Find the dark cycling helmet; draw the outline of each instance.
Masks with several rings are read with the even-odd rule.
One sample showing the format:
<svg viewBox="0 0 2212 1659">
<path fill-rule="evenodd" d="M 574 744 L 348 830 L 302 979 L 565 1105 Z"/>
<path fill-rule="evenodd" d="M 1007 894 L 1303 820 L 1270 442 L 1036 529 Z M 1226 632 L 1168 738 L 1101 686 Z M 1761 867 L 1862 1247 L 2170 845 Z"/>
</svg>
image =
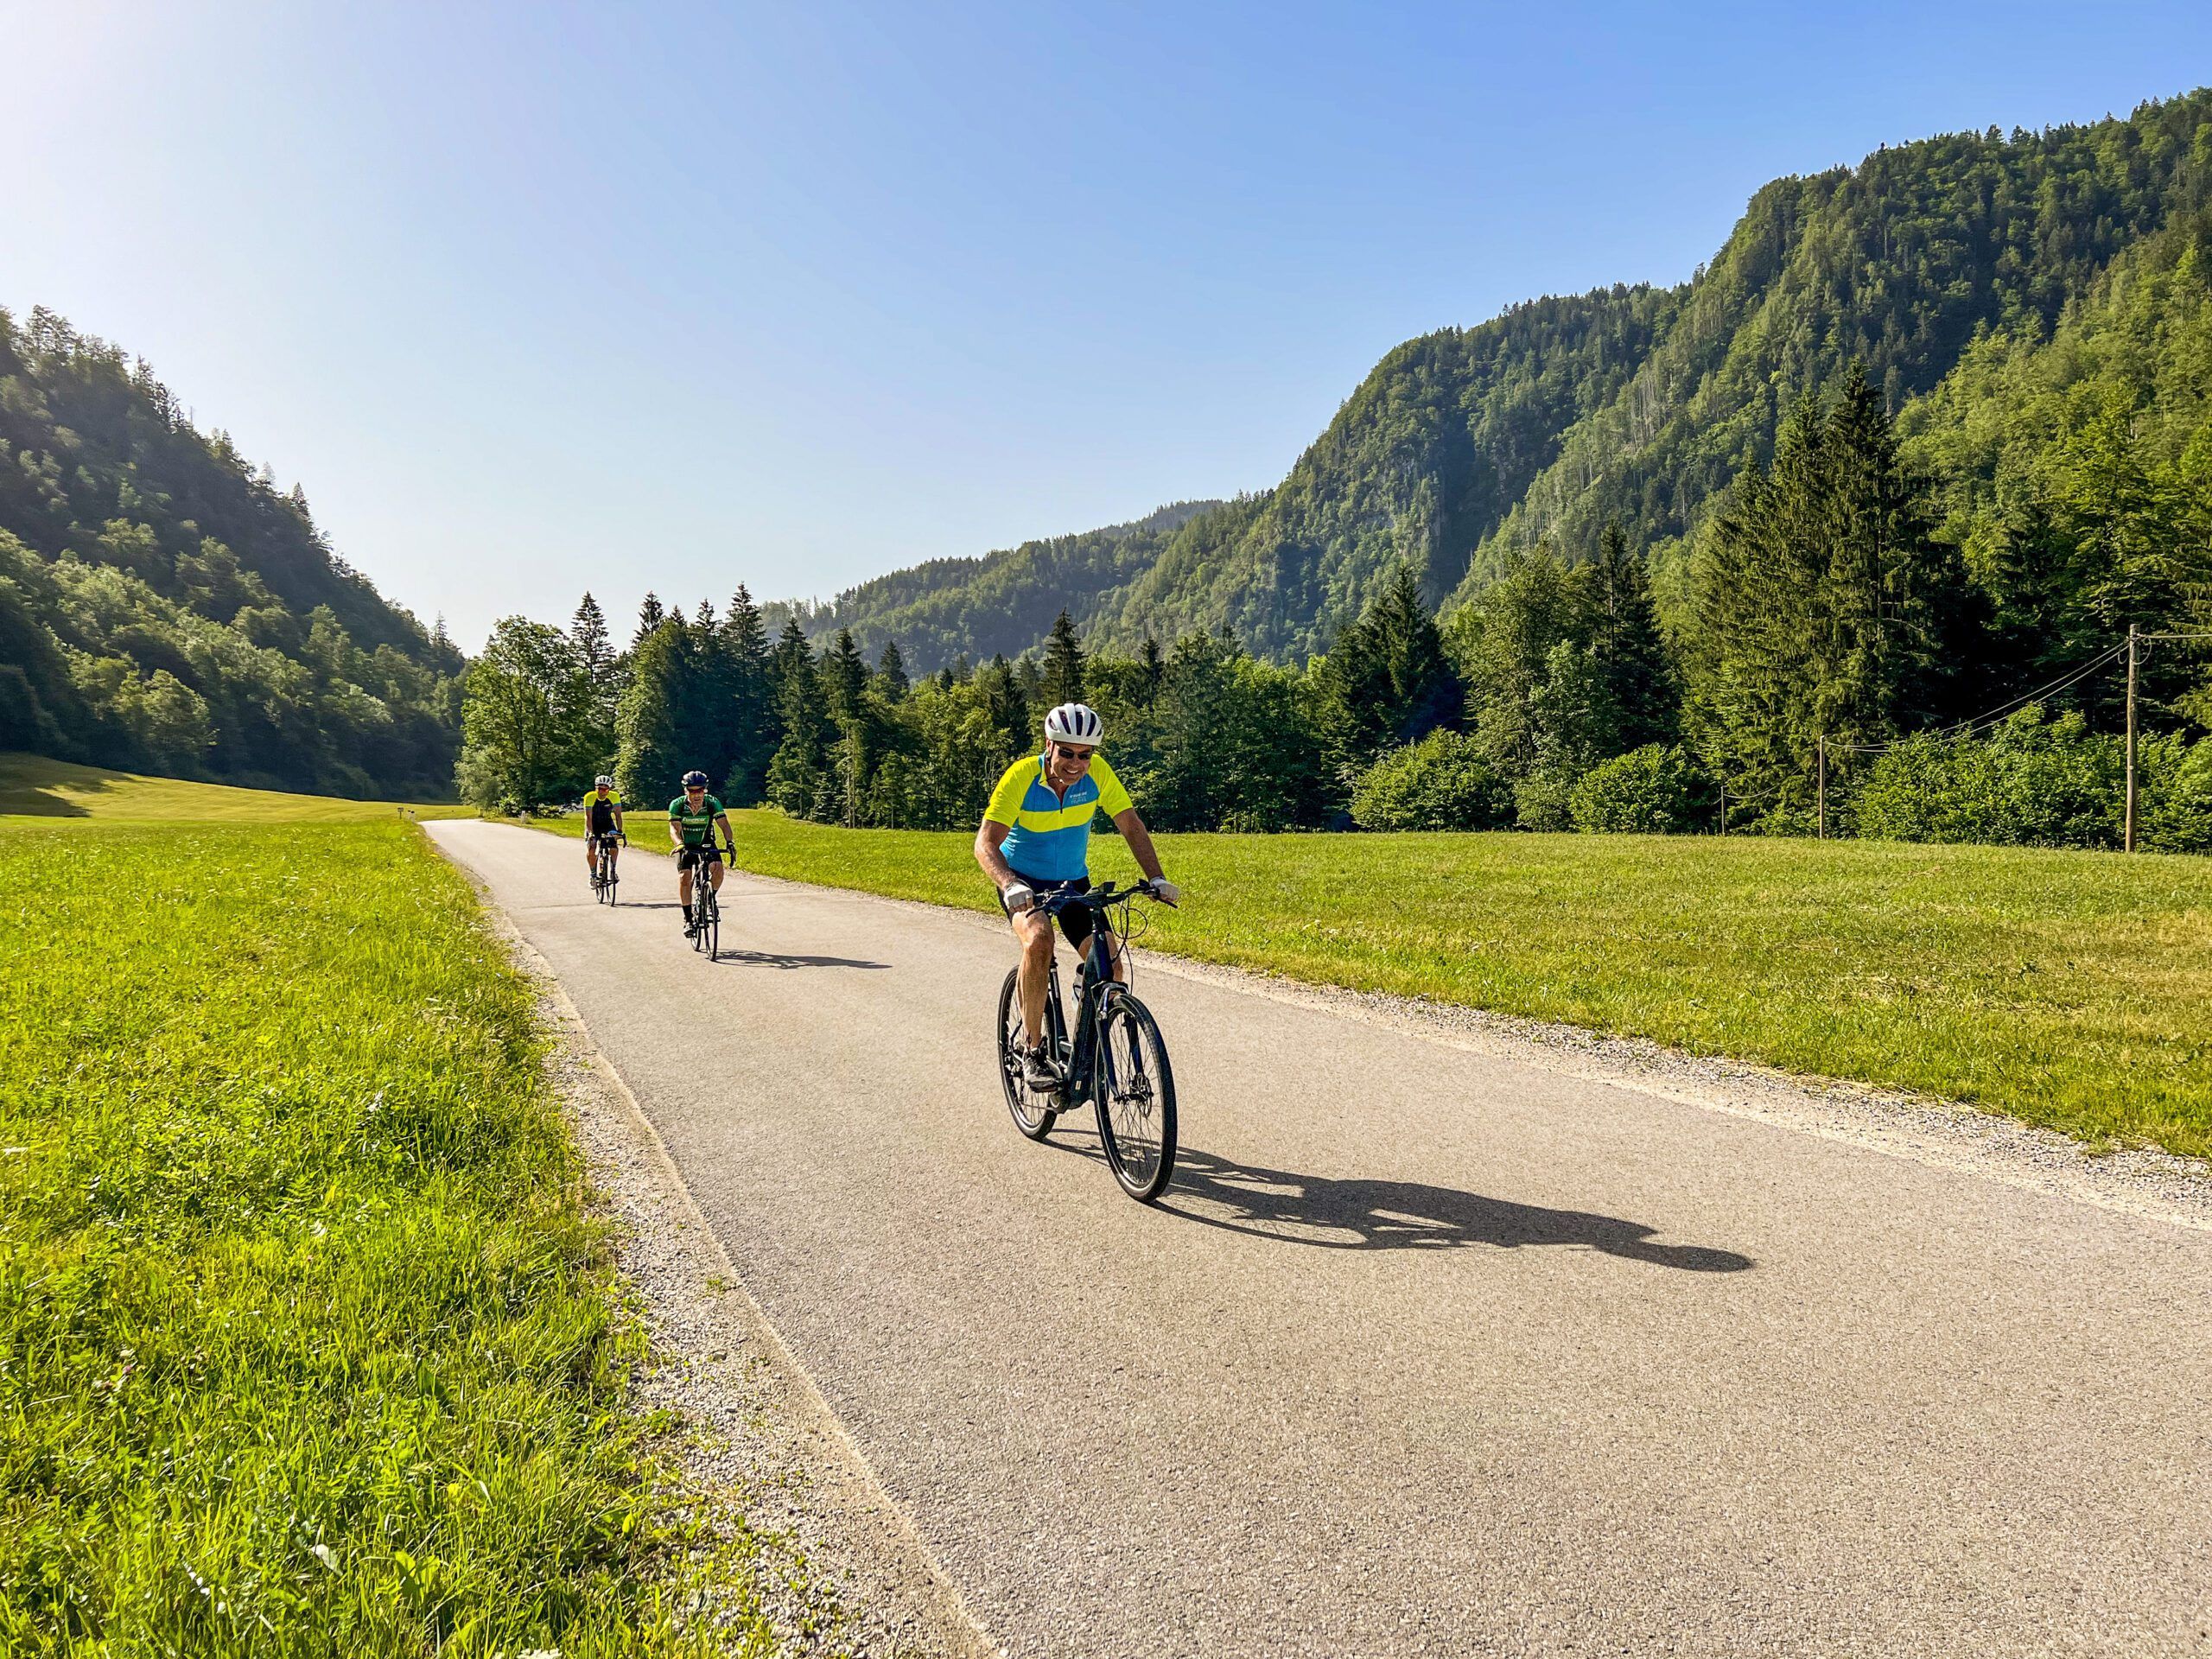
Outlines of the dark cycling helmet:
<svg viewBox="0 0 2212 1659">
<path fill-rule="evenodd" d="M 683 786 L 686 789 L 696 788 L 704 789 L 709 783 L 705 772 L 695 769 L 685 773 L 682 780 Z"/>
</svg>

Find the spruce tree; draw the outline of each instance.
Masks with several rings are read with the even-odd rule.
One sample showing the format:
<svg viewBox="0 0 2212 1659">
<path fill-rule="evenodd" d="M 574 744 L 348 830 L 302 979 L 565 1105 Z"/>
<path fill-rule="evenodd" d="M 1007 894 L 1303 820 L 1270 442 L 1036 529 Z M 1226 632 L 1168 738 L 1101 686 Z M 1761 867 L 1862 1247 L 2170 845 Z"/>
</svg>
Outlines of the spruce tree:
<svg viewBox="0 0 2212 1659">
<path fill-rule="evenodd" d="M 1047 639 L 1042 668 L 1042 693 L 1052 705 L 1084 702 L 1087 693 L 1085 654 L 1068 610 L 1061 608 Z"/>
<path fill-rule="evenodd" d="M 1147 631 L 1140 651 L 1138 660 L 1141 673 L 1142 706 L 1147 712 L 1154 705 L 1165 674 L 1165 658 L 1156 637 Z"/>
<path fill-rule="evenodd" d="M 1692 681 L 1686 709 L 1701 754 L 1747 811 L 1781 829 L 1800 829 L 1812 797 L 1815 750 L 1889 738 L 1926 724 L 1946 709 L 1945 644 L 1974 622 L 1955 553 L 1934 541 L 1919 485 L 1901 465 L 1889 418 L 1864 373 L 1851 373 L 1830 407 L 1804 402 L 1785 421 L 1770 467 L 1746 468 L 1731 508 L 1715 519 L 1693 563 L 1694 618 L 1687 663 Z"/>
<path fill-rule="evenodd" d="M 1345 772 L 1363 766 L 1386 748 L 1418 741 L 1432 730 L 1460 724 L 1465 703 L 1465 690 L 1445 654 L 1441 639 L 1411 565 L 1398 564 L 1362 615 L 1339 635 L 1321 668 L 1319 685 L 1332 758 Z"/>
<path fill-rule="evenodd" d="M 742 583 L 734 594 L 721 626 L 721 652 L 729 687 L 728 709 L 730 764 L 723 788 L 725 800 L 738 805 L 754 805 L 765 798 L 767 769 L 781 735 L 770 651 L 760 612 Z"/>
<path fill-rule="evenodd" d="M 630 677 L 618 705 L 616 776 L 625 798 L 649 810 L 675 796 L 683 772 L 693 762 L 688 758 L 682 705 L 690 673 L 689 638 L 682 629 L 657 626 L 643 636 L 632 652 Z"/>
<path fill-rule="evenodd" d="M 825 702 L 831 717 L 841 725 L 848 725 L 860 718 L 869 676 L 868 667 L 849 628 L 840 628 L 830 650 L 824 653 L 821 666 L 821 681 Z"/>
<path fill-rule="evenodd" d="M 666 613 L 656 594 L 649 590 L 641 606 L 638 625 L 631 645 L 632 652 L 666 620 Z"/>
<path fill-rule="evenodd" d="M 826 756 L 832 734 L 820 679 L 811 655 L 795 621 L 791 621 L 779 644 L 779 704 L 783 736 L 768 768 L 766 785 L 767 799 L 791 817 L 804 817 L 819 816 L 830 779 Z"/>
<path fill-rule="evenodd" d="M 880 657 L 874 680 L 878 693 L 888 702 L 896 703 L 904 700 L 910 693 L 911 683 L 896 640 L 887 642 Z"/>
<path fill-rule="evenodd" d="M 1679 725 L 1679 698 L 1643 561 L 1631 554 L 1618 523 L 1609 523 L 1585 579 L 1592 617 L 1592 647 L 1594 664 L 1618 717 L 1617 737 L 1622 752 L 1675 741 Z"/>
<path fill-rule="evenodd" d="M 572 732 L 576 768 L 583 783 L 614 762 L 616 715 L 620 686 L 617 671 L 619 661 L 609 640 L 604 615 L 591 593 L 586 592 L 575 613 L 568 635 L 576 664 L 574 684 L 564 701 L 564 716 Z"/>
</svg>

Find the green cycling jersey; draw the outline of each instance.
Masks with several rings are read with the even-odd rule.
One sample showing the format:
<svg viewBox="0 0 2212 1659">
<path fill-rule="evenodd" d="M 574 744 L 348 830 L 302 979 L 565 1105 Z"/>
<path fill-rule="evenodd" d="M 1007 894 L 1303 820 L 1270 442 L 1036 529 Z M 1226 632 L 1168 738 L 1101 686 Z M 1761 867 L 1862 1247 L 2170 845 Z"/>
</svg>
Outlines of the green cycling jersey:
<svg viewBox="0 0 2212 1659">
<path fill-rule="evenodd" d="M 724 808 L 716 798 L 709 793 L 695 810 L 681 794 L 671 801 L 669 810 L 671 822 L 680 830 L 684 848 L 699 848 L 711 838 L 714 820 L 723 815 Z"/>
</svg>

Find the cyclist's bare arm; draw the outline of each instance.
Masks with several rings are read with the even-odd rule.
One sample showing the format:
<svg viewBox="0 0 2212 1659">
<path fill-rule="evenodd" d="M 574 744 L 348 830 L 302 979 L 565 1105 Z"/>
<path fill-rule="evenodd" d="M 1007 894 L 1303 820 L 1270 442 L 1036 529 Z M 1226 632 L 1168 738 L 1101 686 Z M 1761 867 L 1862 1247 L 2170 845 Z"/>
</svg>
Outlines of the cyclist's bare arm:
<svg viewBox="0 0 2212 1659">
<path fill-rule="evenodd" d="M 1010 826 L 986 818 L 980 824 L 974 848 L 975 857 L 984 873 L 1001 892 L 1020 881 L 1002 856 L 1001 845 L 1010 830 Z"/>
<path fill-rule="evenodd" d="M 717 814 L 715 822 L 719 826 L 722 835 L 724 847 L 734 848 L 734 833 L 730 822 L 725 814 Z"/>
<path fill-rule="evenodd" d="M 679 822 L 672 817 L 669 822 L 669 828 L 672 847 L 678 851 L 682 850 L 683 844 L 682 830 Z"/>
<path fill-rule="evenodd" d="M 1164 872 L 1147 829 L 1137 810 L 1133 807 L 1114 816 L 1113 822 L 1147 877 L 1153 880 L 1164 880 Z"/>
</svg>

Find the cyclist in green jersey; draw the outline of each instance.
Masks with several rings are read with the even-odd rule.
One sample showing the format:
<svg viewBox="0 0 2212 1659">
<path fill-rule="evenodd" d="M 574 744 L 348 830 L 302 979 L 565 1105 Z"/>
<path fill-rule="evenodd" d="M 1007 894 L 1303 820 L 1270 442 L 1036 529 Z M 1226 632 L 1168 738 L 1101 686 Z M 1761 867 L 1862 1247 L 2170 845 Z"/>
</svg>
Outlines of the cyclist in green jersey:
<svg viewBox="0 0 2212 1659">
<path fill-rule="evenodd" d="M 707 792 L 707 777 L 696 769 L 683 775 L 683 791 L 670 805 L 670 831 L 679 872 L 679 899 L 685 938 L 691 938 L 696 930 L 690 918 L 694 866 L 704 865 L 714 892 L 718 893 L 724 880 L 724 846 L 734 855 L 734 835 L 723 804 Z M 718 825 L 722 834 L 722 845 L 716 845 L 712 831 Z"/>
</svg>

